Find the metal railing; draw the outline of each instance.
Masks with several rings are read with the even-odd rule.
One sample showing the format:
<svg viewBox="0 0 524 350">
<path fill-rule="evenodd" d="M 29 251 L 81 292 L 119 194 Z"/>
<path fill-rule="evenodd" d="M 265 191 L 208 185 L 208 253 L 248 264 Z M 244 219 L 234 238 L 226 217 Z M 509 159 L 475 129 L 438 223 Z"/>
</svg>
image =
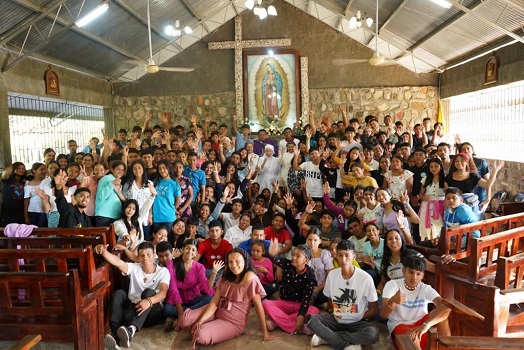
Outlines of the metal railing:
<svg viewBox="0 0 524 350">
<path fill-rule="evenodd" d="M 79 152 L 87 145 L 90 138 L 97 137 L 102 141 L 102 134 L 101 130 L 104 126 L 104 116 L 106 112 L 103 107 L 78 104 L 67 102 L 60 102 L 46 99 L 16 96 L 8 97 L 10 138 L 13 162 L 18 161 L 22 162 L 29 167 L 35 162 L 41 162 L 43 158 L 43 153 L 46 148 L 53 148 L 57 155 L 61 153 L 68 154 L 67 142 L 72 139 L 77 142 Z"/>
</svg>

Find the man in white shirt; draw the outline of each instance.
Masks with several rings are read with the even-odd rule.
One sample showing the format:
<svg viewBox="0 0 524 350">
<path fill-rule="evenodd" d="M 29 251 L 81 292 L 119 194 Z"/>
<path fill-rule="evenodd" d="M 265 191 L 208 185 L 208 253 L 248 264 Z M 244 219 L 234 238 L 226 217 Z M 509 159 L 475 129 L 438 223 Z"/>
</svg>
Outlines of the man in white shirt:
<svg viewBox="0 0 524 350">
<path fill-rule="evenodd" d="M 361 344 L 373 344 L 379 339 L 379 331 L 366 320 L 378 314 L 377 295 L 371 276 L 360 269 L 355 268 L 352 263 L 355 256 L 355 249 L 353 243 L 344 239 L 336 246 L 336 258 L 340 267 L 333 270 L 328 274 L 323 292 L 329 299 L 329 314 L 321 315 L 309 315 L 306 319 L 307 326 L 315 333 L 311 340 L 311 346 L 317 346 L 328 343 L 333 349 L 361 350 Z"/>
<path fill-rule="evenodd" d="M 313 200 L 323 200 L 323 175 L 319 168 L 320 160 L 321 160 L 319 152 L 317 148 L 310 148 L 309 155 L 311 160 L 298 165 L 298 157 L 299 151 L 297 148 L 295 151 L 295 155 L 293 163 L 293 169 L 296 171 L 304 171 L 304 173 L 306 184 L 306 190 L 307 194 L 313 198 Z"/>
<path fill-rule="evenodd" d="M 235 249 L 240 243 L 247 241 L 250 237 L 252 230 L 251 222 L 251 218 L 249 214 L 245 213 L 240 217 L 239 224 L 231 227 L 227 230 L 225 234 L 224 239 L 230 242 Z"/>
</svg>

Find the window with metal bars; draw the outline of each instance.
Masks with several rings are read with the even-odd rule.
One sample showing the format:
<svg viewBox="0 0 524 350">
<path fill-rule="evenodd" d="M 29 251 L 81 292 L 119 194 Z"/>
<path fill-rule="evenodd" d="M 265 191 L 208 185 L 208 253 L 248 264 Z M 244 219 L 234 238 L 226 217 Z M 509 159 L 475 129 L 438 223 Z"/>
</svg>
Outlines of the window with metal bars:
<svg viewBox="0 0 524 350">
<path fill-rule="evenodd" d="M 99 106 L 92 106 L 54 100 L 15 95 L 9 95 L 8 101 L 9 105 L 9 117 L 10 139 L 13 162 L 18 161 L 23 162 L 28 168 L 35 162 L 41 162 L 43 158 L 43 153 L 46 148 L 53 148 L 57 155 L 61 153 L 69 153 L 67 146 L 68 140 L 76 140 L 78 147 L 77 151 L 81 152 L 92 137 L 97 137 L 102 141 L 102 130 L 104 126 L 104 108 Z"/>
<path fill-rule="evenodd" d="M 524 80 L 507 85 L 490 88 L 475 92 L 451 97 L 443 100 L 442 107 L 449 133 L 453 135 L 459 135 L 462 142 L 468 141 L 473 145 L 478 157 L 490 159 L 500 159 L 509 161 L 524 162 Z"/>
</svg>

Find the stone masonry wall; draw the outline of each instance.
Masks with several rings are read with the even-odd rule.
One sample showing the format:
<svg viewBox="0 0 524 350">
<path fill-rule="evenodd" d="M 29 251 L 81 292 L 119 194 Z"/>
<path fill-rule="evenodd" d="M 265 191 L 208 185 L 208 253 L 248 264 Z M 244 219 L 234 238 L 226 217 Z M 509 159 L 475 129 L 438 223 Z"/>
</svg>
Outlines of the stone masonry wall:
<svg viewBox="0 0 524 350">
<path fill-rule="evenodd" d="M 348 116 L 363 120 L 366 115 L 378 115 L 381 123 L 383 116 L 389 114 L 393 116 L 395 121 L 404 120 L 405 125 L 412 117 L 415 123 L 421 122 L 423 118 L 429 117 L 435 122 L 438 111 L 438 95 L 435 86 L 406 86 L 403 87 L 310 89 L 310 107 L 321 113 L 315 116 L 334 121 L 339 119 L 340 106 L 345 105 L 349 110 Z M 203 121 L 209 114 L 219 124 L 224 123 L 230 126 L 232 120 L 231 116 L 235 113 L 235 98 L 234 91 L 216 94 L 200 95 L 170 96 L 115 97 L 114 104 L 114 114 L 116 131 L 121 128 L 130 129 L 135 125 L 143 125 L 146 113 L 150 112 L 154 115 L 149 127 L 160 123 L 157 112 L 171 112 L 177 123 L 185 127 L 189 126 L 189 117 L 194 114 Z"/>
</svg>

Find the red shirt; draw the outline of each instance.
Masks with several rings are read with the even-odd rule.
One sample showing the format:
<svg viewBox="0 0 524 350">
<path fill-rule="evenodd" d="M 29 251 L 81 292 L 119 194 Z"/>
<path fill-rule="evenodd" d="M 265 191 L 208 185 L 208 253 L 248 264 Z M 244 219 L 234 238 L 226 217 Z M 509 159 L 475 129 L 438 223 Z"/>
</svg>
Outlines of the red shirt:
<svg viewBox="0 0 524 350">
<path fill-rule="evenodd" d="M 234 248 L 226 239 L 222 239 L 220 244 L 217 248 L 213 248 L 211 244 L 211 239 L 209 238 L 200 243 L 198 248 L 198 252 L 201 256 L 200 262 L 204 265 L 205 268 L 212 268 L 215 261 L 219 261 L 221 260 L 227 263 L 225 260 L 228 252 Z"/>
<path fill-rule="evenodd" d="M 279 244 L 285 244 L 286 241 L 291 241 L 291 237 L 287 230 L 283 229 L 281 231 L 279 235 L 278 236 L 274 233 L 273 228 L 272 226 L 269 226 L 265 228 L 265 239 L 270 240 L 277 238 Z"/>
</svg>

